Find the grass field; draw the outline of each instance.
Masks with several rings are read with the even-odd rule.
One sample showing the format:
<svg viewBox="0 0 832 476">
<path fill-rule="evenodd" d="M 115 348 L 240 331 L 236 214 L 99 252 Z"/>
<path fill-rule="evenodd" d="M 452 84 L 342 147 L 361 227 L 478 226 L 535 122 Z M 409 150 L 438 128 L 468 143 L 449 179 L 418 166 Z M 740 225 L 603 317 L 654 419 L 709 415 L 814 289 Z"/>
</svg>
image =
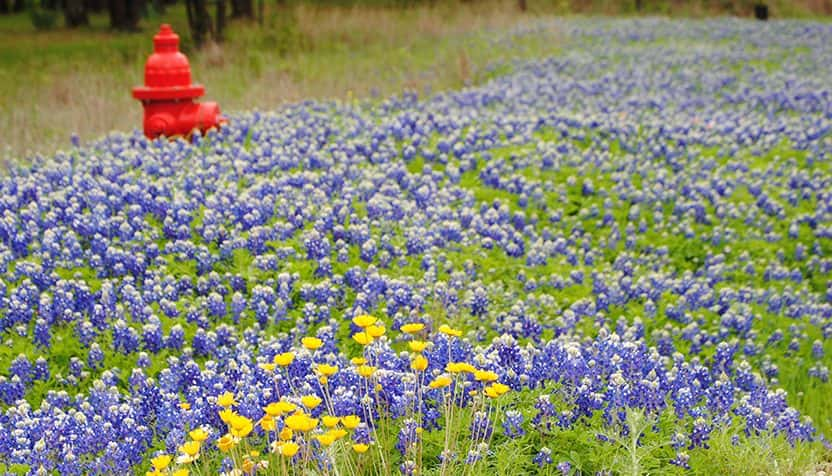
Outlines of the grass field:
<svg viewBox="0 0 832 476">
<path fill-rule="evenodd" d="M 263 27 L 248 23 L 231 23 L 225 45 L 210 45 L 200 52 L 193 51 L 188 38 L 183 7 L 170 8 L 163 17 L 152 16 L 144 21 L 144 32 L 132 34 L 114 34 L 107 31 L 105 16 L 92 16 L 92 28 L 76 31 L 34 32 L 26 15 L 0 18 L 0 129 L 4 130 L 5 160 L 17 160 L 31 153 L 66 147 L 73 131 L 87 141 L 111 130 L 130 130 L 141 125 L 141 107 L 130 95 L 130 88 L 142 82 L 144 61 L 152 49 L 151 38 L 158 23 L 169 22 L 183 37 L 183 50 L 190 55 L 194 78 L 207 86 L 207 98 L 218 101 L 225 111 L 270 110 L 285 104 L 314 98 L 381 97 L 407 89 L 423 93 L 474 84 L 489 76 L 491 68 L 516 59 L 549 55 L 558 49 L 558 34 L 554 31 L 539 37 L 526 37 L 524 48 L 511 48 L 489 42 L 490 33 L 527 20 L 512 8 L 513 3 L 496 1 L 462 7 L 438 6 L 405 10 L 380 8 L 311 7 L 304 5 L 279 9 L 270 4 Z"/>
</svg>

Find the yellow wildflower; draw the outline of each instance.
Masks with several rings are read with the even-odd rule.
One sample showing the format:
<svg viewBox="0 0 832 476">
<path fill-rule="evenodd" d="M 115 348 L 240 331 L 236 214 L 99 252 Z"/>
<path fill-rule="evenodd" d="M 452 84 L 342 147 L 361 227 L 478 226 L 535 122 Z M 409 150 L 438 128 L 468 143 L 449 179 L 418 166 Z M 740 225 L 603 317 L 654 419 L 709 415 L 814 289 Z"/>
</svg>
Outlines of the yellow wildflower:
<svg viewBox="0 0 832 476">
<path fill-rule="evenodd" d="M 159 455 L 150 460 L 153 466 L 157 471 L 161 471 L 165 469 L 169 465 L 172 460 L 172 456 L 168 455 Z"/>
<path fill-rule="evenodd" d="M 296 413 L 286 418 L 283 423 L 292 430 L 305 432 L 310 431 L 317 426 L 318 420 L 302 413 Z"/>
<path fill-rule="evenodd" d="M 369 448 L 369 445 L 365 444 L 357 443 L 352 445 L 353 450 L 357 453 L 362 454 L 366 452 Z"/>
<path fill-rule="evenodd" d="M 409 349 L 414 352 L 421 353 L 426 348 L 428 343 L 424 341 L 417 341 L 413 340 L 415 341 L 409 341 L 408 344 Z"/>
<path fill-rule="evenodd" d="M 219 415 L 221 419 L 224 423 L 228 423 L 232 417 L 237 414 L 232 410 L 230 409 L 224 409 L 219 412 Z"/>
<path fill-rule="evenodd" d="M 284 400 L 280 400 L 277 404 L 279 408 L 279 410 L 283 413 L 288 413 L 295 410 L 297 407 L 294 403 Z"/>
<path fill-rule="evenodd" d="M 345 430 L 340 428 L 336 428 L 328 431 L 327 433 L 332 435 L 335 440 L 341 439 L 349 433 Z"/>
<path fill-rule="evenodd" d="M 328 433 L 323 433 L 325 434 L 315 435 L 314 438 L 322 445 L 320 446 L 326 447 L 330 446 L 335 440 L 334 436 Z"/>
<path fill-rule="evenodd" d="M 460 373 L 464 372 L 473 373 L 477 370 L 473 365 L 465 362 L 449 362 L 446 366 L 446 371 L 453 373 Z"/>
<path fill-rule="evenodd" d="M 300 398 L 303 405 L 307 408 L 311 410 L 317 407 L 322 401 L 322 399 L 316 395 L 306 395 Z"/>
<path fill-rule="evenodd" d="M 358 332 L 352 336 L 353 340 L 359 344 L 363 346 L 369 345 L 373 341 L 373 337 L 366 332 Z"/>
<path fill-rule="evenodd" d="M 189 437 L 192 439 L 201 443 L 207 439 L 209 435 L 202 427 L 196 429 L 189 432 Z"/>
<path fill-rule="evenodd" d="M 371 336 L 371 337 L 376 338 L 380 337 L 385 334 L 387 328 L 374 325 L 373 325 L 366 328 L 365 332 Z"/>
<path fill-rule="evenodd" d="M 236 443 L 234 439 L 231 434 L 226 434 L 217 441 L 217 445 L 221 452 L 227 452 L 234 447 Z"/>
<path fill-rule="evenodd" d="M 340 367 L 326 364 L 317 364 L 316 370 L 322 375 L 327 377 L 332 375 L 338 372 L 339 368 Z"/>
<path fill-rule="evenodd" d="M 331 428 L 337 425 L 340 421 L 340 417 L 328 415 L 324 415 L 321 419 L 324 426 L 328 428 Z"/>
<path fill-rule="evenodd" d="M 497 380 L 498 376 L 495 372 L 491 371 L 482 370 L 478 370 L 474 372 L 475 379 L 478 381 L 488 382 L 492 382 Z"/>
<path fill-rule="evenodd" d="M 423 371 L 427 368 L 428 364 L 428 360 L 420 354 L 415 356 L 411 362 L 411 369 L 418 371 Z"/>
<path fill-rule="evenodd" d="M 361 422 L 360 416 L 353 415 L 349 415 L 341 418 L 341 422 L 345 428 L 349 429 L 353 429 L 357 427 Z"/>
<path fill-rule="evenodd" d="M 375 366 L 362 365 L 357 369 L 359 375 L 365 378 L 368 378 L 374 374 L 377 369 Z"/>
<path fill-rule="evenodd" d="M 448 386 L 452 383 L 452 379 L 446 375 L 440 375 L 428 384 L 430 388 L 435 389 L 443 388 Z"/>
<path fill-rule="evenodd" d="M 288 457 L 292 457 L 296 455 L 299 450 L 299 445 L 291 441 L 287 441 L 279 446 L 279 453 L 283 456 Z"/>
<path fill-rule="evenodd" d="M 412 334 L 422 331 L 426 326 L 422 323 L 409 323 L 401 326 L 400 329 L 403 332 Z"/>
<path fill-rule="evenodd" d="M 236 404 L 235 398 L 233 393 L 227 391 L 217 397 L 217 404 L 222 407 L 227 408 Z"/>
<path fill-rule="evenodd" d="M 376 318 L 370 315 L 360 315 L 353 318 L 352 321 L 355 325 L 361 328 L 366 328 L 373 325 L 377 320 Z"/>
<path fill-rule="evenodd" d="M 351 361 L 354 365 L 358 365 L 358 366 L 367 364 L 367 359 L 363 357 L 355 357 L 351 359 Z"/>
<path fill-rule="evenodd" d="M 484 392 L 488 397 L 492 398 L 497 398 L 502 395 L 508 392 L 510 389 L 509 387 L 503 384 L 497 383 L 496 383 L 484 388 Z"/>
<path fill-rule="evenodd" d="M 250 434 L 253 429 L 253 422 L 248 418 L 244 416 L 240 415 L 236 415 L 228 422 L 231 434 L 235 437 L 240 438 L 244 438 Z"/>
<path fill-rule="evenodd" d="M 463 334 L 461 330 L 452 328 L 446 324 L 444 324 L 439 327 L 439 332 L 443 333 L 450 336 L 459 337 Z"/>
<path fill-rule="evenodd" d="M 273 362 L 278 365 L 282 367 L 286 367 L 292 363 L 295 357 L 295 352 L 286 352 L 274 356 Z"/>
<path fill-rule="evenodd" d="M 302 345 L 309 350 L 315 350 L 321 347 L 323 343 L 321 339 L 314 337 L 305 337 L 301 339 Z"/>
<path fill-rule="evenodd" d="M 185 463 L 189 463 L 194 461 L 198 458 L 199 454 L 200 447 L 200 443 L 196 441 L 188 441 L 179 447 L 179 450 L 184 454 L 177 458 L 177 463 L 181 464 Z"/>
<path fill-rule="evenodd" d="M 273 417 L 268 416 L 264 416 L 260 421 L 260 427 L 265 431 L 274 431 L 276 427 L 275 421 Z"/>
<path fill-rule="evenodd" d="M 263 409 L 266 414 L 271 417 L 276 417 L 281 415 L 282 411 L 279 404 L 277 402 L 273 402 L 264 407 Z"/>
</svg>

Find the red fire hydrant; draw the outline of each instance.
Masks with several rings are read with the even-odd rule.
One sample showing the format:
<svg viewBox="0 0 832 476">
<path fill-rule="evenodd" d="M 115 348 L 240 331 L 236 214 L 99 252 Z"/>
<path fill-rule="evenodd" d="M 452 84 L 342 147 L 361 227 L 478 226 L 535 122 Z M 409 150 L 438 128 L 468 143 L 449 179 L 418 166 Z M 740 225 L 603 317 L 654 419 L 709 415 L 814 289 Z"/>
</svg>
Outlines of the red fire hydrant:
<svg viewBox="0 0 832 476">
<path fill-rule="evenodd" d="M 191 71 L 188 58 L 179 51 L 179 37 L 168 24 L 162 24 L 158 33 L 154 38 L 154 53 L 148 58 L 145 68 L 145 85 L 133 88 L 133 97 L 141 101 L 144 108 L 144 133 L 148 138 L 153 139 L 163 135 L 168 137 L 187 136 L 195 129 L 202 131 L 217 127 L 226 120 L 220 115 L 220 108 L 215 102 L 197 103 L 195 99 L 204 95 L 205 89 L 203 85 L 191 83 Z"/>
</svg>

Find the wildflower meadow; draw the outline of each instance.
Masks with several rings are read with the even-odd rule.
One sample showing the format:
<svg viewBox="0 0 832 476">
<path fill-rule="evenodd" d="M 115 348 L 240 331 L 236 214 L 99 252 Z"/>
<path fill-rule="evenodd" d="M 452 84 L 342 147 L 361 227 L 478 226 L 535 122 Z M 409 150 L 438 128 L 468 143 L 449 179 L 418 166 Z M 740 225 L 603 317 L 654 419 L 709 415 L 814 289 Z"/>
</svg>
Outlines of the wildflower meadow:
<svg viewBox="0 0 832 476">
<path fill-rule="evenodd" d="M 0 184 L 0 473 L 48 475 L 330 475 L 817 474 L 830 462 L 832 320 L 832 23 L 791 20 L 570 19 L 540 21 L 493 34 L 491 41 L 502 48 L 544 29 L 556 29 L 563 42 L 553 56 L 494 63 L 484 82 L 454 91 L 401 93 L 392 97 L 300 102 L 276 111 L 232 112 L 223 128 L 186 139 L 148 141 L 139 131 L 108 135 L 11 169 Z"/>
</svg>

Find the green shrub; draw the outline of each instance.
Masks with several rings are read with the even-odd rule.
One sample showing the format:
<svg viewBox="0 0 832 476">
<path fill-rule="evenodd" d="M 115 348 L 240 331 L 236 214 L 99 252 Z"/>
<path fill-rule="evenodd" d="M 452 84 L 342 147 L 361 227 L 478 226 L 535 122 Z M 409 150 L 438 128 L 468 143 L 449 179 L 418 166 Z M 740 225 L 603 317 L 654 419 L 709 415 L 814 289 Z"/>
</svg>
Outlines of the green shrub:
<svg viewBox="0 0 832 476">
<path fill-rule="evenodd" d="M 59 12 L 56 10 L 50 10 L 34 6 L 30 10 L 30 16 L 32 24 L 37 30 L 49 30 L 55 27 L 59 18 Z"/>
</svg>

